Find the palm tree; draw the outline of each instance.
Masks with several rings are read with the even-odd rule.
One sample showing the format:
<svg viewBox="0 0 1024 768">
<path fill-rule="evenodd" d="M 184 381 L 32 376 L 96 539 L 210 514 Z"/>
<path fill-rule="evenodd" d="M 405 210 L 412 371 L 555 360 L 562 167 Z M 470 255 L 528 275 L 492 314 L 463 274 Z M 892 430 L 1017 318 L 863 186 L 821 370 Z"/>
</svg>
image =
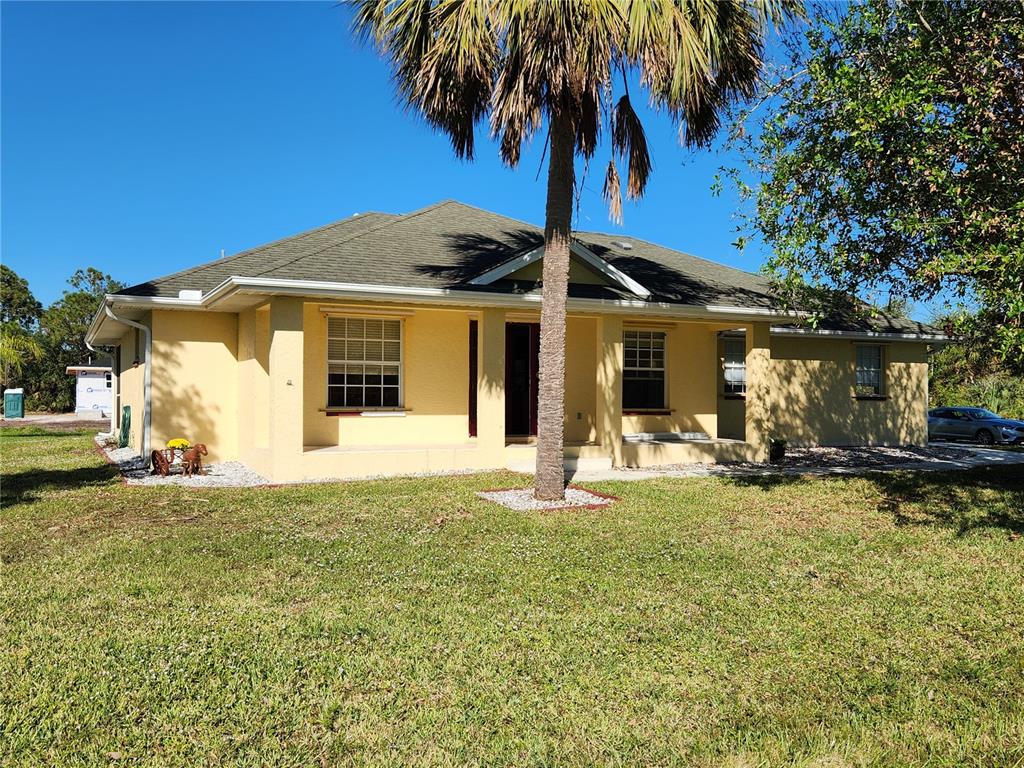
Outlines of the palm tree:
<svg viewBox="0 0 1024 768">
<path fill-rule="evenodd" d="M 0 330 L 0 383 L 5 387 L 22 375 L 27 364 L 42 357 L 44 353 L 43 348 L 37 340 L 16 328 L 7 327 Z"/>
<path fill-rule="evenodd" d="M 613 219 L 621 219 L 620 178 L 615 160 L 625 163 L 627 198 L 641 198 L 652 166 L 643 127 L 632 105 L 627 83 L 636 74 L 654 104 L 680 123 L 680 141 L 689 146 L 705 146 L 717 132 L 720 112 L 734 100 L 752 96 L 762 62 L 763 41 L 766 29 L 802 12 L 799 0 L 356 0 L 355 28 L 392 61 L 398 93 L 433 126 L 448 134 L 457 157 L 473 158 L 475 127 L 487 117 L 504 163 L 515 168 L 520 158 L 522 145 L 546 124 L 549 157 L 543 257 L 536 497 L 553 500 L 564 497 L 563 449 L 565 327 L 576 155 L 589 160 L 596 151 L 601 128 L 608 126 L 612 156 L 607 167 L 604 190 Z M 614 100 L 613 75 L 622 74 L 622 94 Z"/>
</svg>

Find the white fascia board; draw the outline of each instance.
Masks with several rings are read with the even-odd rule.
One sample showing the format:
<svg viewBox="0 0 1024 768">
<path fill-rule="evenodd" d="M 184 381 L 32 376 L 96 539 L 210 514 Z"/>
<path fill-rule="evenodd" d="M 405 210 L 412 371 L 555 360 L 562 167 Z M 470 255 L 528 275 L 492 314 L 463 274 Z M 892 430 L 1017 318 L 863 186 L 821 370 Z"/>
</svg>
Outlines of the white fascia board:
<svg viewBox="0 0 1024 768">
<path fill-rule="evenodd" d="M 648 289 L 579 243 L 573 243 L 570 250 L 599 272 L 638 296 L 645 299 L 650 297 L 651 293 Z"/>
<path fill-rule="evenodd" d="M 773 326 L 770 330 L 771 335 L 790 336 L 808 336 L 845 339 L 852 340 L 899 340 L 941 343 L 948 343 L 953 340 L 943 334 L 933 334 L 898 332 L 864 331 L 849 331 L 801 328 L 777 327 Z"/>
<path fill-rule="evenodd" d="M 647 299 L 652 293 L 642 285 L 579 243 L 575 242 L 570 245 L 570 252 L 582 260 L 598 272 L 640 298 Z M 541 259 L 544 253 L 544 247 L 542 246 L 515 257 L 469 281 L 469 285 L 489 285 Z"/>
<path fill-rule="evenodd" d="M 539 291 L 522 294 L 493 293 L 452 289 L 292 280 L 264 278 L 230 277 L 204 296 L 203 304 L 210 308 L 237 292 L 262 295 L 290 295 L 311 298 L 342 298 L 366 301 L 380 301 L 475 306 L 514 307 L 540 306 L 543 294 Z M 568 308 L 581 312 L 585 311 L 670 316 L 685 319 L 748 320 L 752 317 L 797 318 L 797 313 L 760 308 L 692 306 L 644 301 L 639 299 L 594 299 L 568 298 Z"/>
<path fill-rule="evenodd" d="M 539 308 L 543 296 L 539 291 L 522 294 L 489 293 L 454 289 L 276 279 L 232 276 L 226 279 L 199 300 L 164 297 L 144 297 L 108 295 L 105 302 L 112 305 L 143 308 L 214 309 L 218 303 L 237 293 L 261 295 L 287 295 L 311 298 L 329 298 L 398 303 L 413 303 L 520 308 Z M 806 313 L 759 308 L 721 305 L 682 305 L 630 299 L 594 299 L 568 298 L 568 306 L 572 311 L 647 315 L 706 320 L 748 322 L 755 318 L 771 319 L 804 317 Z M 804 328 L 775 327 L 770 330 L 773 335 L 794 335 L 841 338 L 913 340 L 940 343 L 949 341 L 947 336 L 935 334 L 832 331 Z M 92 338 L 104 313 L 101 307 L 90 328 L 88 339 Z"/>
<path fill-rule="evenodd" d="M 495 267 L 468 281 L 469 285 L 488 285 L 541 259 L 544 252 L 543 245 L 511 259 Z"/>
<path fill-rule="evenodd" d="M 204 299 L 166 297 L 152 297 L 115 294 L 106 294 L 91 322 L 86 334 L 85 339 L 88 343 L 92 343 L 104 322 L 109 319 L 105 312 L 105 307 L 112 307 L 150 309 L 158 308 L 179 309 L 204 309 Z"/>
</svg>

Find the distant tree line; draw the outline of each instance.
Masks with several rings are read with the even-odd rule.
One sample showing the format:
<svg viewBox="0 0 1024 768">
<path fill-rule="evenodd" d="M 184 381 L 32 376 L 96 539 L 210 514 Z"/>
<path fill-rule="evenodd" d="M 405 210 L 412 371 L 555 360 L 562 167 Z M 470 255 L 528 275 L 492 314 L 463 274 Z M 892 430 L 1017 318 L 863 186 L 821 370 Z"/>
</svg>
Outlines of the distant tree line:
<svg viewBox="0 0 1024 768">
<path fill-rule="evenodd" d="M 68 279 L 70 289 L 64 291 L 62 297 L 45 309 L 32 293 L 26 280 L 6 265 L 0 265 L 0 384 L 4 389 L 19 386 L 25 389 L 27 409 L 58 412 L 73 410 L 75 403 L 75 378 L 66 373 L 66 366 L 84 364 L 91 358 L 95 361 L 98 353 L 87 349 L 85 335 L 105 293 L 117 292 L 125 286 L 110 276 L 94 268 L 78 270 Z"/>
<path fill-rule="evenodd" d="M 929 400 L 931 406 L 967 405 L 987 408 L 1007 418 L 1024 419 L 1024 357 L 1003 357 L 993 336 L 980 333 L 959 336 L 956 342 L 939 349 L 931 356 L 929 376 Z M 940 316 L 931 322 L 947 330 L 983 326 L 976 319 L 953 316 Z"/>
</svg>

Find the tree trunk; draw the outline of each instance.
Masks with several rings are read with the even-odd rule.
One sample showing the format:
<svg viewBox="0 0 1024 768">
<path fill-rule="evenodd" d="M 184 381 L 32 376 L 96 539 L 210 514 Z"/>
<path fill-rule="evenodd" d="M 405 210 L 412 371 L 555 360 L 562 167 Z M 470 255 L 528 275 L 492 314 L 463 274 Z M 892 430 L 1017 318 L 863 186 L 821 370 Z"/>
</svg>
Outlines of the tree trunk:
<svg viewBox="0 0 1024 768">
<path fill-rule="evenodd" d="M 564 434 L 566 310 L 570 256 L 572 211 L 574 194 L 574 127 L 567 117 L 556 114 L 552 117 L 550 131 L 550 149 L 545 228 L 545 248 L 543 260 L 543 286 L 540 333 L 537 435 L 537 456 L 535 480 L 535 497 L 544 500 L 563 499 L 565 485 L 563 464 Z"/>
</svg>

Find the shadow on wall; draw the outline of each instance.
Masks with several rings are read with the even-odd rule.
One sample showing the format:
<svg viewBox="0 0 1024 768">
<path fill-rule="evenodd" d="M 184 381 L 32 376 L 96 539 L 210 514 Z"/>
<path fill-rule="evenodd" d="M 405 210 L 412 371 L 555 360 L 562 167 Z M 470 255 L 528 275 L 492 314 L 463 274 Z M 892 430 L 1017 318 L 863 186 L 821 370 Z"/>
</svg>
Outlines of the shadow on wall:
<svg viewBox="0 0 1024 768">
<path fill-rule="evenodd" d="M 927 363 L 914 357 L 923 353 L 910 345 L 894 345 L 886 348 L 884 396 L 880 399 L 858 399 L 853 396 L 855 375 L 855 345 L 849 342 L 780 340 L 772 339 L 772 435 L 785 439 L 792 445 L 893 445 L 924 444 L 927 440 Z"/>
<path fill-rule="evenodd" d="M 160 341 L 158 354 L 154 355 L 160 363 L 154 366 L 152 382 L 153 407 L 152 449 L 165 449 L 167 440 L 182 437 L 193 443 L 205 443 L 214 455 L 223 450 L 220 444 L 224 440 L 225 425 L 218 426 L 218 420 L 225 416 L 222 403 L 213 401 L 208 392 L 204 393 L 194 384 L 189 382 L 190 374 L 175 376 L 175 372 L 188 371 L 188 364 L 183 359 L 183 344 L 176 342 Z"/>
</svg>

